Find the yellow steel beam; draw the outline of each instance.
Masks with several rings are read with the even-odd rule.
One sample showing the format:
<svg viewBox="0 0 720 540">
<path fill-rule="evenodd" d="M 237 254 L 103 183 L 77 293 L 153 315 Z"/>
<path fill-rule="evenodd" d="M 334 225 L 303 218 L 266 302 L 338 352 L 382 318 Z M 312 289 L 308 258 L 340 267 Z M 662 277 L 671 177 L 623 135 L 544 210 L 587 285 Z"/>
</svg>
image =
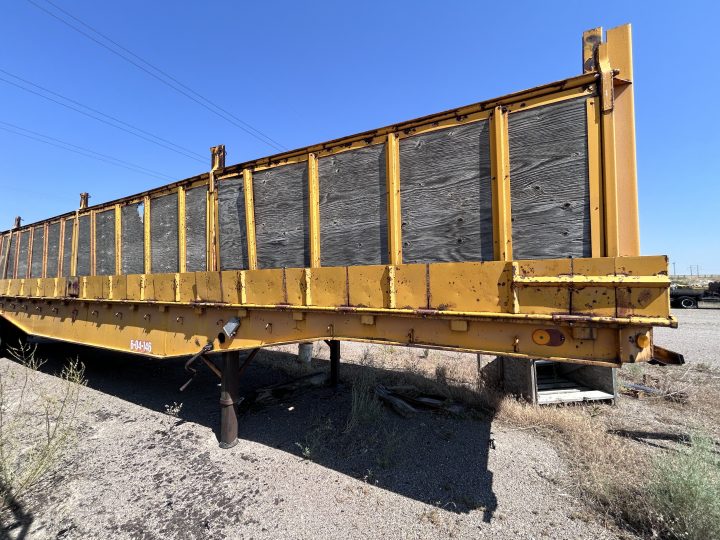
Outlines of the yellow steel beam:
<svg viewBox="0 0 720 540">
<path fill-rule="evenodd" d="M 319 186 L 318 163 L 317 156 L 313 153 L 308 153 L 308 183 L 309 227 L 310 249 L 310 267 L 317 268 L 321 266 L 320 219 L 319 206 Z"/>
<path fill-rule="evenodd" d="M 605 213 L 604 217 L 605 231 L 605 256 L 615 257 L 620 254 L 620 237 L 618 205 L 617 157 L 616 152 L 615 125 L 613 113 L 613 95 L 612 68 L 609 63 L 607 43 L 602 43 L 597 48 L 597 62 L 601 75 L 601 89 L 600 93 L 602 137 L 602 160 L 604 205 Z"/>
<path fill-rule="evenodd" d="M 115 228 L 114 226 L 115 235 L 114 239 L 115 259 L 115 274 L 118 275 L 122 274 L 122 208 L 120 204 L 116 204 L 114 211 L 114 220 Z"/>
<path fill-rule="evenodd" d="M 494 109 L 490 124 L 491 179 L 492 185 L 493 231 L 494 259 L 501 261 L 512 261 L 512 235 L 510 187 L 509 143 L 507 110 L 499 106 Z"/>
<path fill-rule="evenodd" d="M 151 241 L 151 196 L 145 196 L 143 202 L 143 217 L 144 253 L 144 263 L 145 273 L 148 274 L 152 272 Z"/>
<path fill-rule="evenodd" d="M 257 269 L 257 245 L 256 240 L 254 195 L 252 171 L 246 168 L 243 172 L 243 185 L 245 208 L 247 246 L 248 261 L 247 262 L 248 268 L 252 270 Z"/>
<path fill-rule="evenodd" d="M 47 222 L 43 224 L 43 249 L 41 265 L 42 265 L 40 278 L 46 278 L 47 268 L 48 243 L 48 231 L 49 225 Z"/>
<path fill-rule="evenodd" d="M 62 219 L 58 222 L 60 223 L 59 230 L 60 230 L 59 235 L 58 261 L 58 268 L 57 277 L 65 277 L 63 270 L 64 248 L 65 250 L 64 241 L 65 235 L 66 219 Z"/>
<path fill-rule="evenodd" d="M 178 221 L 178 248 L 179 272 L 186 272 L 187 251 L 186 224 L 186 189 L 182 186 L 178 188 Z"/>
<path fill-rule="evenodd" d="M 198 351 L 198 344 L 212 343 L 215 351 L 226 351 L 328 338 L 447 349 L 592 364 L 617 366 L 622 362 L 630 362 L 648 353 L 652 344 L 619 343 L 621 332 L 633 336 L 647 333 L 649 326 L 639 323 L 618 328 L 607 325 L 593 326 L 581 321 L 569 321 L 562 323 L 538 320 L 518 321 L 435 316 L 406 317 L 395 314 L 377 314 L 370 320 L 360 313 L 305 311 L 301 319 L 289 311 L 249 309 L 243 310 L 237 334 L 221 338 L 223 322 L 239 316 L 237 309 L 221 306 L 201 310 L 190 305 L 172 306 L 161 312 L 153 305 L 112 305 L 111 309 L 98 309 L 95 305 L 77 301 L 66 304 L 58 300 L 45 305 L 16 302 L 1 302 L 0 315 L 30 334 L 128 352 L 138 353 L 159 358 L 192 354 Z M 533 338 L 535 330 L 551 328 L 561 333 L 564 340 L 555 346 L 537 343 Z M 580 340 L 577 328 L 592 328 Z"/>
<path fill-rule="evenodd" d="M 89 212 L 90 222 L 90 260 L 91 262 L 90 275 L 94 277 L 97 273 L 96 246 L 96 219 L 97 213 L 94 209 Z"/>
<path fill-rule="evenodd" d="M 573 275 L 569 276 L 513 276 L 513 285 L 530 287 L 541 286 L 546 286 L 557 287 L 563 285 L 589 286 L 596 287 L 636 286 L 651 287 L 668 288 L 671 282 L 669 277 L 665 275 L 651 276 L 629 276 L 625 275 L 607 276 L 596 276 Z"/>
<path fill-rule="evenodd" d="M 70 265 L 70 276 L 76 276 L 77 274 L 78 235 L 79 212 L 76 212 L 72 225 L 72 251 Z"/>
<path fill-rule="evenodd" d="M 586 101 L 587 124 L 588 164 L 589 195 L 591 250 L 592 257 L 602 257 L 605 253 L 605 242 L 603 218 L 604 207 L 603 202 L 603 187 L 601 163 L 602 156 L 601 137 L 600 103 L 596 97 Z"/>
<path fill-rule="evenodd" d="M 615 74 L 613 88 L 614 95 L 613 104 L 614 137 L 616 158 L 615 162 L 617 189 L 618 225 L 622 232 L 619 236 L 618 256 L 635 256 L 640 254 L 636 153 L 632 52 L 631 26 L 627 24 L 607 31 L 607 57 Z"/>
<path fill-rule="evenodd" d="M 387 134 L 386 147 L 386 172 L 387 206 L 387 218 L 389 261 L 391 265 L 397 265 L 402 264 L 402 224 L 400 186 L 400 170 L 399 147 L 398 136 L 394 133 Z"/>
</svg>

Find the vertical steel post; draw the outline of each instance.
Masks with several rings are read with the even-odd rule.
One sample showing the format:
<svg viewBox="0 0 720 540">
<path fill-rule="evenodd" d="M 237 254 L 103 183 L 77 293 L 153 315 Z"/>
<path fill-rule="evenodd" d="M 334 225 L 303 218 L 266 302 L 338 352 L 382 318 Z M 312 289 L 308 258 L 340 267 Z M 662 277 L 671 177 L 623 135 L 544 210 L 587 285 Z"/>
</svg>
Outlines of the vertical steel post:
<svg viewBox="0 0 720 540">
<path fill-rule="evenodd" d="M 400 165 L 399 142 L 397 133 L 391 133 L 387 135 L 386 146 L 386 182 L 388 239 L 389 259 L 389 265 L 398 265 L 402 264 L 402 220 L 401 205 L 400 182 Z"/>
<path fill-rule="evenodd" d="M 497 106 L 494 110 L 490 120 L 491 175 L 492 189 L 492 202 L 494 259 L 500 261 L 509 261 L 513 260 L 512 239 L 512 214 L 511 201 L 509 151 L 508 113 L 503 107 Z"/>
<path fill-rule="evenodd" d="M 247 265 L 248 269 L 253 270 L 257 269 L 257 252 L 254 204 L 253 175 L 250 168 L 243 170 L 243 187 L 245 207 L 246 227 L 247 249 L 248 258 Z"/>
<path fill-rule="evenodd" d="M 337 386 L 339 377 L 340 351 L 340 340 L 331 340 L 328 342 L 330 349 L 330 384 L 333 386 Z"/>
<path fill-rule="evenodd" d="M 317 268 L 321 266 L 320 229 L 319 198 L 319 184 L 318 159 L 315 153 L 308 153 L 308 191 L 309 219 L 310 257 L 310 267 Z"/>
<path fill-rule="evenodd" d="M 237 444 L 238 428 L 238 421 L 236 408 L 239 392 L 240 366 L 239 352 L 223 352 L 220 405 L 221 409 L 220 447 L 224 449 L 231 448 Z"/>
</svg>

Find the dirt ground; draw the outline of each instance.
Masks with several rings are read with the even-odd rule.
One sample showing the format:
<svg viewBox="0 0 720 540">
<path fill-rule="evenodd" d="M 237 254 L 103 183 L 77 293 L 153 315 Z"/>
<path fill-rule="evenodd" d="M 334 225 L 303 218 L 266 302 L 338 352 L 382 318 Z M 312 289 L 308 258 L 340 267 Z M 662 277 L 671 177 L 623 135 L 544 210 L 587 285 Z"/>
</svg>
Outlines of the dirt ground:
<svg viewBox="0 0 720 540">
<path fill-rule="evenodd" d="M 188 379 L 181 361 L 162 362 L 59 346 L 42 346 L 37 353 L 47 360 L 36 382 L 50 393 L 61 383 L 56 375 L 67 357 L 79 355 L 86 366 L 87 389 L 82 392 L 79 438 L 60 464 L 33 490 L 23 496 L 13 514 L 4 513 L 0 538 L 182 538 L 594 538 L 633 537 L 580 501 L 561 449 L 540 430 L 511 425 L 493 417 L 491 411 L 469 405 L 460 417 L 427 413 L 405 419 L 383 408 L 371 422 L 348 427 L 352 404 L 351 382 L 361 377 L 384 378 L 402 366 L 416 383 L 472 386 L 477 378 L 477 358 L 469 355 L 343 343 L 340 387 L 309 387 L 268 404 L 242 407 L 239 444 L 228 451 L 218 448 L 216 429 L 219 423 L 218 380 L 204 369 L 184 393 L 177 389 Z M 681 392 L 687 400 L 639 399 L 622 394 L 616 406 L 595 407 L 621 435 L 646 445 L 664 447 L 692 429 L 703 429 L 720 438 L 716 397 L 720 388 L 720 372 L 713 367 L 720 353 L 717 343 L 720 309 L 678 312 L 682 327 L 661 344 L 673 349 L 673 338 L 687 356 L 688 366 L 673 369 L 645 366 L 623 370 L 618 378 Z M 328 369 L 328 347 L 317 344 L 312 366 L 299 365 L 289 347 L 263 351 L 243 377 L 243 395 L 251 396 L 256 388 L 289 380 L 302 373 Z M 2 375 L 25 368 L 5 358 L 0 363 Z M 182 403 L 177 415 L 168 414 L 167 407 Z M 697 336 L 703 336 L 703 346 L 694 349 Z"/>
</svg>

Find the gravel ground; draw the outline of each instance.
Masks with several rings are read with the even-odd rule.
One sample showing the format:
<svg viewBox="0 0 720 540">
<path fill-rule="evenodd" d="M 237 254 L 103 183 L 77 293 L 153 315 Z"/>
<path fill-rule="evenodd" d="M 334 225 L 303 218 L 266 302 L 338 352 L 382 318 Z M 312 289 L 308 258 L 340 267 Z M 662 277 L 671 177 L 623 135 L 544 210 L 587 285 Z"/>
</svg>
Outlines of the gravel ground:
<svg viewBox="0 0 720 540">
<path fill-rule="evenodd" d="M 702 305 L 697 309 L 673 309 L 672 313 L 678 320 L 679 325 L 678 329 L 659 328 L 654 331 L 654 339 L 656 343 L 664 348 L 678 352 L 684 355 L 687 363 L 692 364 L 703 363 L 720 369 L 720 309 L 715 305 Z"/>
<path fill-rule="evenodd" d="M 351 390 L 342 384 L 337 390 L 321 387 L 291 395 L 281 402 L 248 408 L 240 420 L 241 442 L 231 450 L 219 450 L 215 431 L 219 418 L 217 381 L 205 370 L 184 394 L 177 390 L 186 378 L 180 362 L 159 362 L 95 353 L 80 358 L 87 364 L 88 387 L 82 396 L 81 433 L 76 447 L 55 474 L 48 477 L 36 491 L 25 496 L 14 518 L 4 517 L 3 528 L 17 525 L 6 537 L 15 538 L 25 526 L 31 538 L 145 538 L 150 539 L 249 538 L 616 538 L 568 493 L 566 466 L 549 441 L 526 430 L 513 430 L 477 413 L 458 418 L 428 415 L 404 419 L 383 410 L 376 421 L 349 432 L 345 429 L 351 405 Z M 288 354 L 270 350 L 245 373 L 243 390 L 289 379 L 286 373 L 267 366 L 276 360 L 289 360 Z M 68 351 L 45 346 L 40 354 L 51 357 L 37 383 L 48 391 L 61 382 L 49 373 L 57 370 Z M 166 404 L 184 403 L 178 419 L 164 413 Z M 0 372 L 25 369 L 7 360 L 0 360 Z M 309 449 L 309 459 L 303 458 L 303 448 Z M 326 362 L 317 360 L 315 364 L 326 369 Z"/>
</svg>

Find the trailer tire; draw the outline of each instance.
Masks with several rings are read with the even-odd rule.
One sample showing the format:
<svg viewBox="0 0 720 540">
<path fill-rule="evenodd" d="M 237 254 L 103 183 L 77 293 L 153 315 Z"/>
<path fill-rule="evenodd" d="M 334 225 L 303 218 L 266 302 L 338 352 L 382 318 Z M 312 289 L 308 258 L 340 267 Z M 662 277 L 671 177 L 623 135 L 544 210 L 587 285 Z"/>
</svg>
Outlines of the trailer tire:
<svg viewBox="0 0 720 540">
<path fill-rule="evenodd" d="M 698 307 L 698 303 L 696 299 L 691 297 L 686 296 L 679 299 L 678 303 L 681 308 L 689 309 Z"/>
</svg>

